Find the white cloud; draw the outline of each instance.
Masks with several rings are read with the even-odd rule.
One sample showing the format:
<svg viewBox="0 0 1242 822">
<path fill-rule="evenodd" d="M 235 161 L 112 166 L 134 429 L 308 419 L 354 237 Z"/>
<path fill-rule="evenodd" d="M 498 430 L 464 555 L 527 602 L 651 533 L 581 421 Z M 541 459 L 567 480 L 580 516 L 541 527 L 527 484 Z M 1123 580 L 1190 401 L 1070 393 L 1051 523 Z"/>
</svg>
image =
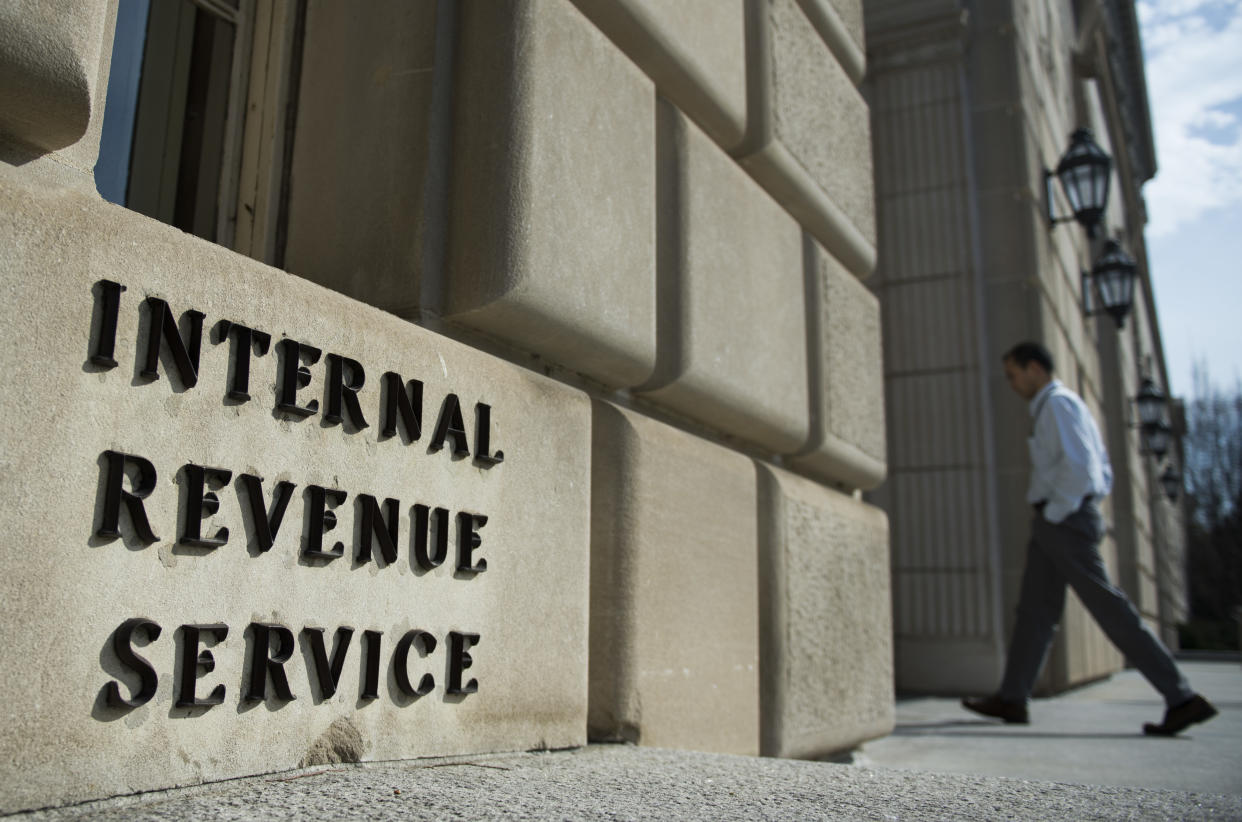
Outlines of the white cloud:
<svg viewBox="0 0 1242 822">
<path fill-rule="evenodd" d="M 1237 123 L 1237 118 L 1232 114 L 1227 112 L 1216 110 L 1208 110 L 1199 113 L 1193 125 L 1206 128 L 1221 129 L 1225 129 L 1229 128 Z"/>
<path fill-rule="evenodd" d="M 1151 221 L 1148 232 L 1153 236 L 1167 235 L 1212 209 L 1242 204 L 1242 135 L 1237 116 L 1224 108 L 1242 102 L 1242 0 L 1146 0 L 1138 5 L 1146 56 L 1146 69 L 1158 156 L 1159 173 L 1145 190 Z"/>
</svg>

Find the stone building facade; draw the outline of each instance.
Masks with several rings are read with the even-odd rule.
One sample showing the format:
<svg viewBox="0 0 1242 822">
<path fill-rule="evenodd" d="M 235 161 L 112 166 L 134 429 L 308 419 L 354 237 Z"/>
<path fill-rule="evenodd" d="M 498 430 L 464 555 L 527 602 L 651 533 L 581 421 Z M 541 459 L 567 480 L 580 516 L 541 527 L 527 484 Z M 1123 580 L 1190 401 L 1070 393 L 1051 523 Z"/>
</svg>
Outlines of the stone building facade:
<svg viewBox="0 0 1242 822">
<path fill-rule="evenodd" d="M 579 746 L 592 739 L 780 757 L 822 755 L 890 731 L 893 721 L 888 519 L 861 494 L 883 482 L 887 466 L 879 301 L 863 282 L 874 270 L 876 229 L 862 6 L 859 0 L 544 0 L 335 3 L 324 0 L 15 0 L 0 7 L 0 240 L 3 250 L 4 561 L 0 679 L 7 693 L 0 812 L 333 762 Z"/>
<path fill-rule="evenodd" d="M 966 0 L 867 0 L 868 89 L 874 139 L 879 248 L 877 273 L 869 282 L 882 301 L 890 463 L 888 481 L 875 500 L 889 513 L 892 532 L 896 675 L 899 690 L 990 694 L 999 682 L 1022 570 L 1030 511 L 1026 504 L 1028 411 L 1004 381 L 1000 355 L 1020 339 L 1040 340 L 1052 351 L 1060 380 L 1081 394 L 1100 422 L 1112 460 L 1116 481 L 1104 512 L 1112 527 L 1102 549 L 1112 573 L 1153 628 L 1174 644 L 1176 623 L 1184 617 L 1184 527 L 1180 505 L 1166 497 L 1157 479 L 1168 465 L 1143 452 L 1132 400 L 1145 376 L 1162 388 L 1168 384 L 1145 250 L 1142 186 L 1157 170 L 1135 10 L 1130 0 L 970 2 Z M 1111 196 L 1100 238 L 1092 242 L 1077 224 L 1049 225 L 1048 200 L 1058 216 L 1068 210 L 1061 190 L 1045 188 L 1045 170 L 1054 169 L 1076 128 L 1087 127 L 1113 160 Z M 1072 595 L 1040 687 L 1055 692 L 1118 670 L 1123 662 Z M 1116 239 L 1138 264 L 1134 309 L 1120 331 L 1109 316 L 1085 317 L 1082 272 L 1090 270 L 1105 238 Z"/>
</svg>

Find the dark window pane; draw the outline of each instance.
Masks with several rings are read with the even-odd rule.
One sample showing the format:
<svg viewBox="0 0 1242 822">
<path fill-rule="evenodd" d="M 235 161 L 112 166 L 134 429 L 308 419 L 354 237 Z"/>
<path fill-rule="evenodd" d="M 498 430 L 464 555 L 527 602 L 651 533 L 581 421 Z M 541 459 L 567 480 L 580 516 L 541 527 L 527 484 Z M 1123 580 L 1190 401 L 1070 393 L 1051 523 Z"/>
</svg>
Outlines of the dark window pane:
<svg viewBox="0 0 1242 822">
<path fill-rule="evenodd" d="M 218 15 L 187 0 L 121 0 L 109 93 L 97 183 L 105 198 L 209 240 L 216 240 L 219 205 L 235 44 L 236 26 Z"/>
<path fill-rule="evenodd" d="M 101 138 L 99 158 L 95 168 L 96 189 L 108 201 L 122 205 L 126 202 L 127 186 L 149 7 L 149 0 L 119 0 L 112 57 Z"/>
<path fill-rule="evenodd" d="M 187 89 L 173 224 L 184 230 L 209 239 L 215 239 L 218 194 L 223 153 L 234 35 L 233 26 L 199 9 L 196 13 Z"/>
</svg>

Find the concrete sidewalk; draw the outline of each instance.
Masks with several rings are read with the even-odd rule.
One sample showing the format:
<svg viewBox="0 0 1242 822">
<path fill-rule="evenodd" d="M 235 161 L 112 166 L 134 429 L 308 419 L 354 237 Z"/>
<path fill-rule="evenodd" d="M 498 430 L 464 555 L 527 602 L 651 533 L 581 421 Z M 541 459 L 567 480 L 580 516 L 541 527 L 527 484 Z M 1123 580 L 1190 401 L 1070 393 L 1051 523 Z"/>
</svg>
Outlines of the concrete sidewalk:
<svg viewBox="0 0 1242 822">
<path fill-rule="evenodd" d="M 1143 682 L 1131 673 L 1034 705 L 1032 726 L 1003 726 L 973 719 L 951 699 L 901 701 L 896 734 L 865 746 L 853 765 L 691 753 L 626 746 L 594 746 L 572 752 L 512 754 L 314 769 L 165 792 L 19 816 L 23 820 L 509 820 L 803 820 L 1136 820 L 1242 820 L 1242 665 L 1219 663 L 1186 665 L 1191 681 L 1220 707 L 1221 715 L 1176 740 L 1141 737 L 1141 722 L 1159 718 L 1162 708 Z"/>
<path fill-rule="evenodd" d="M 1141 724 L 1162 719 L 1164 702 L 1137 672 L 1130 669 L 1103 681 L 1053 698 L 1032 701 L 1030 726 L 1005 725 L 963 710 L 956 699 L 930 698 L 898 700 L 897 728 L 891 736 L 868 743 L 855 756 L 855 762 L 869 766 L 1044 780 L 1068 783 L 1123 786 L 1242 795 L 1242 665 L 1237 662 L 1180 662 L 1183 671 L 1193 687 L 1214 703 L 1221 713 L 1207 723 L 1193 726 L 1175 738 L 1144 737 Z"/>
</svg>

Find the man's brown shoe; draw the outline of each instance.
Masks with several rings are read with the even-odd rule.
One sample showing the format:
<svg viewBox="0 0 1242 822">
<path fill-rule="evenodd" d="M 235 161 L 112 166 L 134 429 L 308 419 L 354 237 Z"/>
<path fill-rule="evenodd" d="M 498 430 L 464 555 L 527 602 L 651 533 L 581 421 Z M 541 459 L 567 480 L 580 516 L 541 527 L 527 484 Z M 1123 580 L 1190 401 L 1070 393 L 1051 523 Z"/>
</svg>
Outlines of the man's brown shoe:
<svg viewBox="0 0 1242 822">
<path fill-rule="evenodd" d="M 1190 725 L 1208 720 L 1219 712 L 1201 695 L 1197 694 L 1188 701 L 1178 706 L 1169 708 L 1166 712 L 1163 722 L 1159 724 L 1145 723 L 1143 727 L 1144 733 L 1148 735 L 1169 736 L 1175 735 Z"/>
<path fill-rule="evenodd" d="M 1001 719 L 1007 724 L 1029 724 L 1027 706 L 1023 703 L 1005 701 L 996 696 L 986 697 L 966 697 L 961 700 L 961 704 L 969 710 L 982 715 Z"/>
</svg>

